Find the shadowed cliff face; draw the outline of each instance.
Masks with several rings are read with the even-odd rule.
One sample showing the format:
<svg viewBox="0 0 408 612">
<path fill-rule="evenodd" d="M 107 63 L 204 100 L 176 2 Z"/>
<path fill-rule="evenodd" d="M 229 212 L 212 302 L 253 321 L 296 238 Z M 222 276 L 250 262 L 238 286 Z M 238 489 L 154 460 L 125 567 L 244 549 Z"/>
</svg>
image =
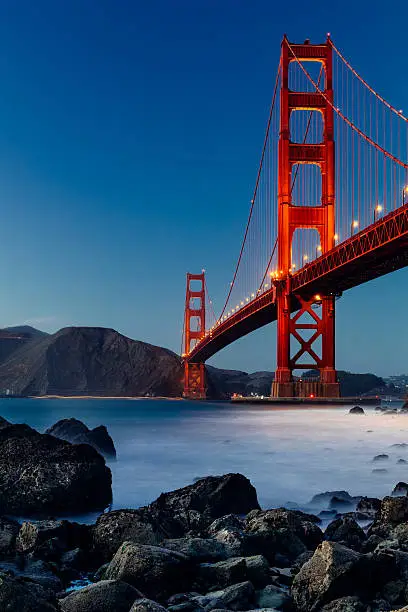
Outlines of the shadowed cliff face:
<svg viewBox="0 0 408 612">
<path fill-rule="evenodd" d="M 11 388 L 14 394 L 35 395 L 53 394 L 64 395 L 78 395 L 85 394 L 94 395 L 129 396 L 151 394 L 169 396 L 179 396 L 181 392 L 181 381 L 182 371 L 179 357 L 168 350 L 145 343 L 132 340 L 111 329 L 71 327 L 63 329 L 53 335 L 34 339 L 14 351 L 0 366 L 0 389 Z"/>
</svg>

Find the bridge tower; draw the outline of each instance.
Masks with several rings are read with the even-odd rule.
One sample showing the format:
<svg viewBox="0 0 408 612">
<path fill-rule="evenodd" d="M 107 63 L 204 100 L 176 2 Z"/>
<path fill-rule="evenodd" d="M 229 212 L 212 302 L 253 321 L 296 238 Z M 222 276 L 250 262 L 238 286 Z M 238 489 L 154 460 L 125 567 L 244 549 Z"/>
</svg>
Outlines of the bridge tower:
<svg viewBox="0 0 408 612">
<path fill-rule="evenodd" d="M 333 109 L 329 102 L 333 102 L 332 69 L 332 49 L 329 39 L 322 45 L 302 44 L 289 44 L 286 37 L 282 41 L 281 56 L 280 130 L 278 156 L 278 270 L 283 272 L 275 282 L 277 297 L 277 368 L 272 386 L 272 396 L 277 397 L 313 396 L 328 397 L 340 396 L 335 367 L 335 295 L 296 295 L 291 292 L 292 246 L 293 235 L 296 229 L 315 229 L 319 232 L 322 254 L 334 247 L 335 237 L 335 175 Z M 317 164 L 321 171 L 321 201 L 309 206 L 292 204 L 292 179 L 297 164 Z M 291 62 L 297 62 L 297 58 L 301 62 L 317 61 L 323 65 L 325 82 L 324 87 L 324 96 L 318 92 L 294 92 L 289 89 L 289 69 Z M 322 142 L 310 144 L 297 144 L 291 141 L 290 126 L 290 114 L 300 110 L 321 112 L 324 126 Z M 321 379 L 311 382 L 294 382 L 292 374 L 294 369 L 318 369 Z M 296 353 L 292 355 L 291 344 L 292 337 L 301 345 Z M 319 338 L 321 343 L 321 355 L 313 345 Z M 294 302 L 300 309 L 291 316 L 291 306 Z M 305 330 L 313 334 L 308 339 L 304 338 Z M 302 322 L 302 315 L 306 315 L 309 322 Z M 317 303 L 319 308 L 312 307 Z"/>
<path fill-rule="evenodd" d="M 186 358 L 192 349 L 192 342 L 201 340 L 205 334 L 205 271 L 200 274 L 193 274 L 187 273 L 187 278 L 184 325 L 184 384 L 183 397 L 193 399 L 202 399 L 206 397 L 205 376 L 205 367 L 204 363 L 197 363 L 191 362 Z M 198 287 L 194 287 L 192 283 L 198 283 Z"/>
</svg>

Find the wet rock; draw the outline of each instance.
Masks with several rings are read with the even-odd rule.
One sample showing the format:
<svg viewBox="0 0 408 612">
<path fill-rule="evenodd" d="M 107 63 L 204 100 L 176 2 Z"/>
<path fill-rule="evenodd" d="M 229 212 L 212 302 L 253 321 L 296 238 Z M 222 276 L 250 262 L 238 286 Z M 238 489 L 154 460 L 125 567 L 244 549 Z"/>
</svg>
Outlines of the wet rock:
<svg viewBox="0 0 408 612">
<path fill-rule="evenodd" d="M 329 504 L 329 508 L 331 508 L 335 509 L 340 512 L 342 512 L 355 508 L 356 504 L 357 503 L 355 498 L 352 498 L 351 501 L 346 499 L 340 498 L 342 497 L 333 496 L 330 501 Z"/>
<path fill-rule="evenodd" d="M 62 584 L 60 578 L 55 574 L 51 565 L 44 561 L 40 560 L 33 561 L 29 560 L 22 564 L 12 561 L 0 563 L 0 571 L 12 573 L 15 577 L 24 581 L 27 583 L 34 583 L 40 585 L 47 591 L 54 593 L 58 593 L 62 588 Z"/>
<path fill-rule="evenodd" d="M 400 604 L 404 603 L 405 597 L 404 598 L 406 585 L 404 581 L 400 580 L 392 580 L 384 585 L 382 589 L 381 593 L 384 599 L 391 604 Z"/>
<path fill-rule="evenodd" d="M 292 587 L 292 595 L 297 609 L 301 612 L 313 612 L 334 599 L 344 596 L 352 595 L 354 588 L 353 584 L 356 578 L 356 570 L 360 557 L 358 553 L 337 543 L 324 541 L 317 549 L 310 561 L 304 564 L 294 579 Z"/>
<path fill-rule="evenodd" d="M 94 548 L 101 556 L 105 560 L 110 560 L 124 541 L 131 541 L 139 544 L 148 545 L 159 545 L 166 538 L 178 537 L 183 535 L 181 527 L 169 517 L 167 521 L 159 522 L 155 520 L 146 508 L 142 508 L 135 510 L 117 510 L 102 514 L 98 518 L 92 530 L 92 539 Z"/>
<path fill-rule="evenodd" d="M 348 492 L 343 490 L 337 491 L 326 491 L 326 492 L 314 495 L 308 505 L 313 507 L 317 506 L 328 507 L 328 506 L 333 498 L 337 498 L 341 500 L 349 502 L 349 504 L 354 504 L 354 499 Z"/>
<path fill-rule="evenodd" d="M 111 473 L 104 460 L 94 449 L 86 445 L 77 446 L 45 434 L 41 434 L 26 425 L 11 425 L 0 429 L 0 507 L 3 513 L 19 515 L 51 514 L 88 511 L 106 507 L 112 499 L 111 482 Z"/>
<path fill-rule="evenodd" d="M 365 533 L 355 520 L 346 516 L 343 516 L 328 525 L 324 534 L 325 538 L 330 541 L 337 542 L 355 550 L 360 550 L 363 542 L 366 538 Z"/>
<path fill-rule="evenodd" d="M 319 527 L 315 524 L 318 518 L 298 511 L 290 511 L 281 508 L 267 511 L 253 511 L 247 516 L 245 532 L 246 536 L 245 544 L 248 553 L 264 555 L 271 564 L 277 560 L 277 555 L 283 556 L 292 561 L 308 549 L 314 550 L 323 538 L 323 534 Z"/>
<path fill-rule="evenodd" d="M 46 433 L 74 444 L 87 444 L 93 447 L 102 455 L 108 458 L 116 458 L 116 452 L 113 441 L 107 430 L 103 425 L 90 429 L 82 422 L 74 418 L 62 419 L 46 430 Z"/>
<path fill-rule="evenodd" d="M 124 542 L 117 551 L 105 572 L 105 578 L 123 580 L 141 590 L 145 595 L 161 602 L 169 595 L 187 590 L 191 580 L 192 565 L 186 556 L 160 547 L 141 545 L 130 542 Z"/>
<path fill-rule="evenodd" d="M 280 610 L 287 610 L 291 608 L 291 598 L 287 590 L 276 585 L 268 585 L 264 588 L 256 592 L 256 604 L 259 609 L 272 608 Z"/>
<path fill-rule="evenodd" d="M 375 517 L 381 506 L 381 500 L 377 498 L 362 497 L 357 504 L 356 511 L 364 514 L 371 518 Z"/>
<path fill-rule="evenodd" d="M 25 584 L 22 581 L 11 576 L 0 572 L 0 610 L 7 612 L 56 612 L 56 608 L 44 599 L 38 596 L 35 591 L 30 585 Z"/>
<path fill-rule="evenodd" d="M 365 412 L 363 408 L 359 406 L 355 406 L 349 410 L 349 414 L 365 414 Z"/>
<path fill-rule="evenodd" d="M 222 590 L 212 592 L 205 595 L 194 598 L 195 602 L 204 607 L 206 611 L 219 609 L 228 610 L 243 611 L 252 609 L 252 605 L 255 598 L 255 591 L 253 585 L 248 581 L 225 588 Z"/>
<path fill-rule="evenodd" d="M 245 560 L 247 572 L 247 579 L 257 588 L 263 587 L 269 583 L 271 578 L 270 573 L 270 568 L 268 563 L 265 557 L 261 555 L 253 555 L 255 556 L 245 557 Z"/>
<path fill-rule="evenodd" d="M 245 525 L 245 521 L 236 515 L 230 514 L 215 520 L 209 527 L 207 531 L 209 535 L 223 545 L 229 557 L 245 555 L 245 536 L 244 531 Z"/>
<path fill-rule="evenodd" d="M 143 596 L 139 591 L 125 582 L 118 580 L 104 580 L 72 592 L 59 601 L 62 612 L 128 612 L 135 600 L 140 600 Z"/>
<path fill-rule="evenodd" d="M 395 486 L 391 494 L 393 496 L 407 496 L 408 492 L 408 484 L 404 482 L 401 481 Z"/>
<path fill-rule="evenodd" d="M 219 590 L 237 583 L 243 582 L 247 580 L 247 569 L 245 559 L 241 558 L 234 558 L 212 564 L 206 563 L 200 564 L 197 570 L 197 581 L 195 588 L 200 592 L 207 592 L 211 590 Z"/>
<path fill-rule="evenodd" d="M 15 544 L 16 538 L 20 528 L 20 526 L 18 522 L 4 517 L 0 517 L 0 559 L 6 558 L 14 553 L 15 549 Z"/>
<path fill-rule="evenodd" d="M 160 520 L 162 512 L 174 515 L 179 515 L 182 522 L 186 512 L 193 511 L 199 513 L 207 527 L 216 519 L 229 514 L 246 514 L 252 510 L 260 508 L 257 498 L 256 490 L 247 478 L 241 474 L 227 474 L 222 476 L 210 476 L 202 479 L 187 487 L 163 494 L 149 506 L 149 511 Z M 184 525 L 186 531 L 192 529 L 188 521 Z"/>
<path fill-rule="evenodd" d="M 167 549 L 184 554 L 187 557 L 194 563 L 210 563 L 225 560 L 227 557 L 225 546 L 220 542 L 211 538 L 192 538 L 184 537 L 186 538 L 164 540 L 162 544 Z"/>
<path fill-rule="evenodd" d="M 156 602 L 145 598 L 137 599 L 133 604 L 129 612 L 165 612 L 167 608 L 165 608 Z"/>
<path fill-rule="evenodd" d="M 401 458 L 400 457 L 397 461 L 397 464 L 404 464 L 408 463 L 405 459 Z"/>
<path fill-rule="evenodd" d="M 376 462 L 385 461 L 389 459 L 389 455 L 384 453 L 383 454 L 379 454 L 375 456 L 374 455 L 373 462 Z"/>
<path fill-rule="evenodd" d="M 379 518 L 380 518 L 380 522 L 385 523 L 397 524 L 408 520 L 408 497 L 385 497 L 381 503 Z"/>
<path fill-rule="evenodd" d="M 20 553 L 29 554 L 34 557 L 49 560 L 58 560 L 65 551 L 76 548 L 87 549 L 91 546 L 91 530 L 90 526 L 64 520 L 46 520 L 35 522 L 24 522 L 20 528 L 16 542 L 16 550 Z"/>
<path fill-rule="evenodd" d="M 383 468 L 376 468 L 378 469 L 373 469 L 372 472 L 374 474 L 383 474 L 388 473 L 388 470 Z"/>
<path fill-rule="evenodd" d="M 369 608 L 364 604 L 361 601 L 358 597 L 342 597 L 344 598 L 337 599 L 324 606 L 321 610 L 321 612 L 369 612 Z"/>
</svg>

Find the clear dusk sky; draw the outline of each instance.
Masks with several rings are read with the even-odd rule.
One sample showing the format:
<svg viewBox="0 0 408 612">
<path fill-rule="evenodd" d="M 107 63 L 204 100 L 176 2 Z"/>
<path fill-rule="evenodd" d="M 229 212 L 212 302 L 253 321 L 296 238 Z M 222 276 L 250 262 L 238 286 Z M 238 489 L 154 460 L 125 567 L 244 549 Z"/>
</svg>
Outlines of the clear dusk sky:
<svg viewBox="0 0 408 612">
<path fill-rule="evenodd" d="M 67 325 L 110 326 L 133 338 L 179 350 L 185 288 L 185 273 L 206 269 L 208 284 L 216 306 L 221 306 L 233 270 L 248 213 L 283 34 L 296 42 L 323 42 L 327 32 L 369 83 L 394 105 L 408 112 L 408 5 L 406 1 L 357 0 L 340 2 L 245 0 L 0 0 L 0 325 L 28 323 L 51 332 Z M 407 321 L 408 269 L 347 292 L 337 303 L 337 362 L 338 368 L 384 375 L 408 371 L 408 328 Z M 213 365 L 250 371 L 275 368 L 275 324 L 271 325 L 232 345 L 210 360 Z"/>
</svg>

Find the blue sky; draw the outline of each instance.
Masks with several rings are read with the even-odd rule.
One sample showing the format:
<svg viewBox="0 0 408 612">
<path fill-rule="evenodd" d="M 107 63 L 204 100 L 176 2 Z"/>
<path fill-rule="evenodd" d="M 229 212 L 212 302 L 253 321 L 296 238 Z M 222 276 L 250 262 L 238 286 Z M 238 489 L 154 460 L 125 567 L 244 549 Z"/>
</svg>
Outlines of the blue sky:
<svg viewBox="0 0 408 612">
<path fill-rule="evenodd" d="M 291 40 L 321 42 L 329 30 L 338 46 L 374 87 L 401 109 L 408 98 L 406 74 L 406 3 L 397 1 L 387 13 L 381 1 L 321 3 L 226 0 L 152 0 L 148 2 L 121 0 L 1 1 L 0 8 L 0 325 L 28 322 L 50 332 L 66 325 L 94 325 L 112 327 L 129 336 L 179 351 L 186 273 L 207 269 L 208 284 L 215 304 L 221 306 L 240 244 L 252 192 L 282 38 L 285 31 Z M 387 374 L 407 371 L 406 309 L 408 269 L 350 291 L 337 304 L 337 362 L 338 368 Z M 275 368 L 275 325 L 271 325 L 226 349 L 210 361 L 215 365 L 250 370 Z"/>
</svg>

